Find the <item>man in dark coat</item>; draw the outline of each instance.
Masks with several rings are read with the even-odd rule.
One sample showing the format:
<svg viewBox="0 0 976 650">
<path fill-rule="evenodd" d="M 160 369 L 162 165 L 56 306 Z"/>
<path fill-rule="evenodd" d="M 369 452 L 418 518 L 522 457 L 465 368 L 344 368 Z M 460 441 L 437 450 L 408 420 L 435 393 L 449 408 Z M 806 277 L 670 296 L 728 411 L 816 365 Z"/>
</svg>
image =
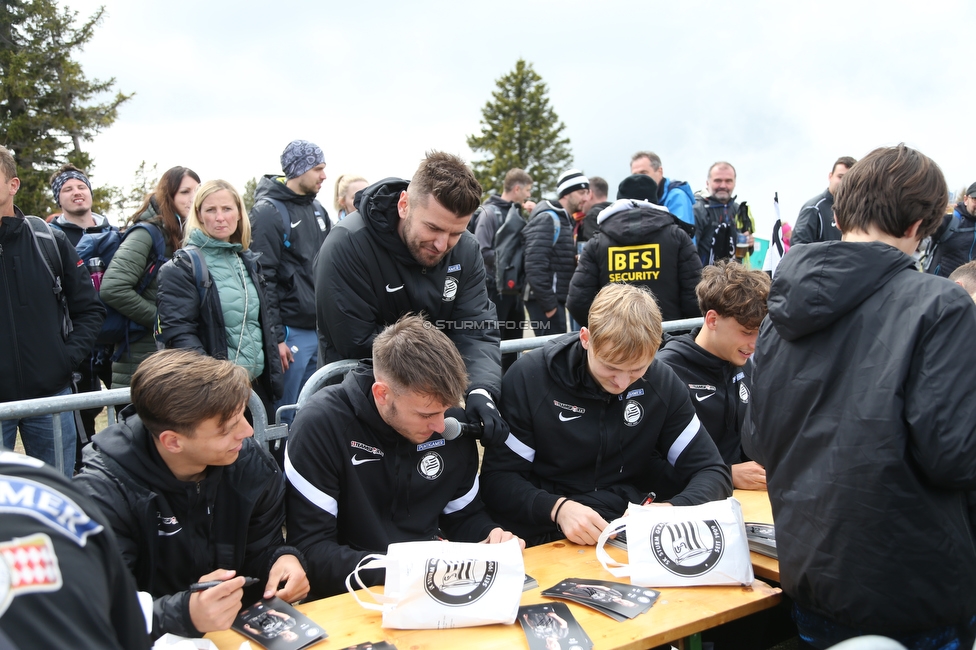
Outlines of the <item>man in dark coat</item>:
<svg viewBox="0 0 976 650">
<path fill-rule="evenodd" d="M 844 176 L 857 161 L 848 155 L 837 159 L 828 177 L 828 188 L 818 195 L 807 201 L 801 209 L 792 232 L 791 245 L 825 241 L 835 241 L 841 239 L 841 233 L 834 220 L 833 201 Z"/>
<path fill-rule="evenodd" d="M 325 364 L 339 360 L 370 358 L 372 341 L 383 328 L 408 313 L 420 313 L 454 342 L 465 361 L 471 384 L 465 400 L 467 420 L 484 427 L 483 443 L 504 440 L 509 430 L 495 408 L 501 377 L 499 338 L 495 307 L 488 299 L 484 266 L 478 241 L 465 227 L 479 205 L 482 188 L 462 159 L 444 152 L 433 152 L 423 161 L 411 181 L 388 177 L 363 190 L 358 210 L 340 222 L 321 248 L 316 269 L 316 302 L 321 361 Z"/>
<path fill-rule="evenodd" d="M 853 636 L 876 634 L 891 637 L 910 648 L 972 647 L 976 630 L 976 544 L 966 496 L 976 490 L 976 405 L 967 376 L 976 365 L 976 305 L 959 285 L 917 271 L 912 256 L 920 240 L 938 228 L 948 194 L 943 174 L 931 159 L 902 144 L 872 151 L 847 173 L 835 199 L 834 212 L 843 240 L 800 245 L 783 258 L 771 287 L 768 318 L 763 322 L 753 358 L 752 405 L 743 436 L 743 450 L 765 467 L 776 532 L 783 590 L 792 598 L 800 637 L 815 648 L 826 648 Z"/>
</svg>

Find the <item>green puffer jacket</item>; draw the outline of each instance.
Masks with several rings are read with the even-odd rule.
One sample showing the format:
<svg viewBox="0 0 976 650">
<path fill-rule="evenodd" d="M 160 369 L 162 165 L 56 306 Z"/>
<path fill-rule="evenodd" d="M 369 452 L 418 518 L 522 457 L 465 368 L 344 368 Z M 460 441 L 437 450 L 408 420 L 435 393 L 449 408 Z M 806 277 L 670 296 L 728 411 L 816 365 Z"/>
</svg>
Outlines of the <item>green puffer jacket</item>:
<svg viewBox="0 0 976 650">
<path fill-rule="evenodd" d="M 226 358 L 247 370 L 252 381 L 263 373 L 265 362 L 263 340 L 260 319 L 260 296 L 240 257 L 242 245 L 212 239 L 199 229 L 190 232 L 189 243 L 199 247 L 203 255 L 214 285 L 217 289 L 223 315 L 227 352 Z"/>
<path fill-rule="evenodd" d="M 152 254 L 153 243 L 151 235 L 143 229 L 137 229 L 121 243 L 104 275 L 99 294 L 103 302 L 125 316 L 147 328 L 147 334 L 135 342 L 130 341 L 129 350 L 113 363 L 113 389 L 130 386 L 132 375 L 140 363 L 157 349 L 152 333 L 156 319 L 157 275 L 141 296 L 136 290 Z M 138 217 L 137 221 L 153 224 L 165 232 L 162 221 L 157 212 L 154 198 L 148 208 Z M 172 258 L 173 251 L 167 238 L 166 257 Z"/>
</svg>

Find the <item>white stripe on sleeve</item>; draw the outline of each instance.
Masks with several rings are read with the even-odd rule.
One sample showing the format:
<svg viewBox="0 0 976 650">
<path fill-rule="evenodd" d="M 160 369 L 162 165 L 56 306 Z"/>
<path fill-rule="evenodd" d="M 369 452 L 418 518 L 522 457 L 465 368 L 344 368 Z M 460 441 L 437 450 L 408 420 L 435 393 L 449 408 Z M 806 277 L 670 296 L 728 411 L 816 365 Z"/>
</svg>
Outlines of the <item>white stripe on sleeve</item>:
<svg viewBox="0 0 976 650">
<path fill-rule="evenodd" d="M 476 475 L 471 489 L 464 495 L 447 503 L 442 512 L 445 516 L 461 510 L 470 504 L 475 498 L 479 491 L 479 480 L 477 475 Z"/>
<path fill-rule="evenodd" d="M 702 425 L 696 413 L 688 424 L 675 440 L 668 452 L 667 459 L 670 464 L 674 466 L 678 458 L 683 452 L 697 434 Z"/>
<path fill-rule="evenodd" d="M 519 440 L 514 434 L 510 433 L 505 442 L 505 445 L 512 451 L 530 463 L 534 462 L 535 450 L 529 447 Z"/>
<path fill-rule="evenodd" d="M 295 469 L 290 460 L 288 447 L 286 445 L 284 466 L 286 479 L 296 490 L 312 503 L 337 518 L 338 512 L 338 503 L 334 498 L 319 489 L 313 485 Z"/>
</svg>

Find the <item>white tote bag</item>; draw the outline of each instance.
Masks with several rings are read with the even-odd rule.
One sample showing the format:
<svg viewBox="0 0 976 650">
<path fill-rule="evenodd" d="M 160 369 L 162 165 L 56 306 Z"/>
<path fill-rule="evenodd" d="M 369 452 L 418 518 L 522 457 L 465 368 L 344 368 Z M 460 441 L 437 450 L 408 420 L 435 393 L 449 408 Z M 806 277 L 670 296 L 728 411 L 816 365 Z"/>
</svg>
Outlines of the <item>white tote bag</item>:
<svg viewBox="0 0 976 650">
<path fill-rule="evenodd" d="M 657 507 L 629 504 L 627 516 L 613 521 L 603 532 L 597 542 L 597 556 L 605 568 L 616 577 L 630 577 L 632 584 L 650 587 L 672 587 L 710 585 L 751 585 L 754 577 L 740 503 L 731 497 L 723 501 L 716 501 L 694 506 Z M 629 565 L 618 563 L 609 556 L 604 548 L 609 536 L 626 530 Z"/>
<path fill-rule="evenodd" d="M 513 539 L 499 544 L 484 544 L 441 541 L 424 541 L 389 544 L 387 555 L 367 555 L 346 579 L 346 586 L 362 607 L 382 612 L 382 627 L 399 629 L 437 629 L 486 625 L 499 623 L 512 624 L 516 620 L 524 579 L 524 564 L 518 540 Z M 361 570 L 386 568 L 384 594 L 377 593 L 364 586 L 359 574 Z M 354 579 L 377 603 L 364 602 L 351 584 Z"/>
</svg>

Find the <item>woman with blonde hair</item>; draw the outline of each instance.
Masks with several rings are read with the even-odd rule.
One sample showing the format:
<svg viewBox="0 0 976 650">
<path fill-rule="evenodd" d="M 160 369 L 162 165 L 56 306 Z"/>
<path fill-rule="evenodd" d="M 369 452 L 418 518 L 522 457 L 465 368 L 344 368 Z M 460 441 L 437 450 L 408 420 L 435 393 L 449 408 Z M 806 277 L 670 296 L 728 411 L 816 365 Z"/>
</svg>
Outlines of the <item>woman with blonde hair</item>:
<svg viewBox="0 0 976 650">
<path fill-rule="evenodd" d="M 160 271 L 157 298 L 158 315 L 157 340 L 169 348 L 189 348 L 216 358 L 229 360 L 247 369 L 253 387 L 268 409 L 281 392 L 282 372 L 276 341 L 271 332 L 263 283 L 254 252 L 249 250 L 251 235 L 250 225 L 240 194 L 225 180 L 213 180 L 200 185 L 186 224 L 184 245 Z"/>
<path fill-rule="evenodd" d="M 367 187 L 367 180 L 361 176 L 346 174 L 338 176 L 336 182 L 334 196 L 334 203 L 336 210 L 338 220 L 342 219 L 356 210 L 354 203 L 354 198 L 356 193 Z"/>
</svg>

